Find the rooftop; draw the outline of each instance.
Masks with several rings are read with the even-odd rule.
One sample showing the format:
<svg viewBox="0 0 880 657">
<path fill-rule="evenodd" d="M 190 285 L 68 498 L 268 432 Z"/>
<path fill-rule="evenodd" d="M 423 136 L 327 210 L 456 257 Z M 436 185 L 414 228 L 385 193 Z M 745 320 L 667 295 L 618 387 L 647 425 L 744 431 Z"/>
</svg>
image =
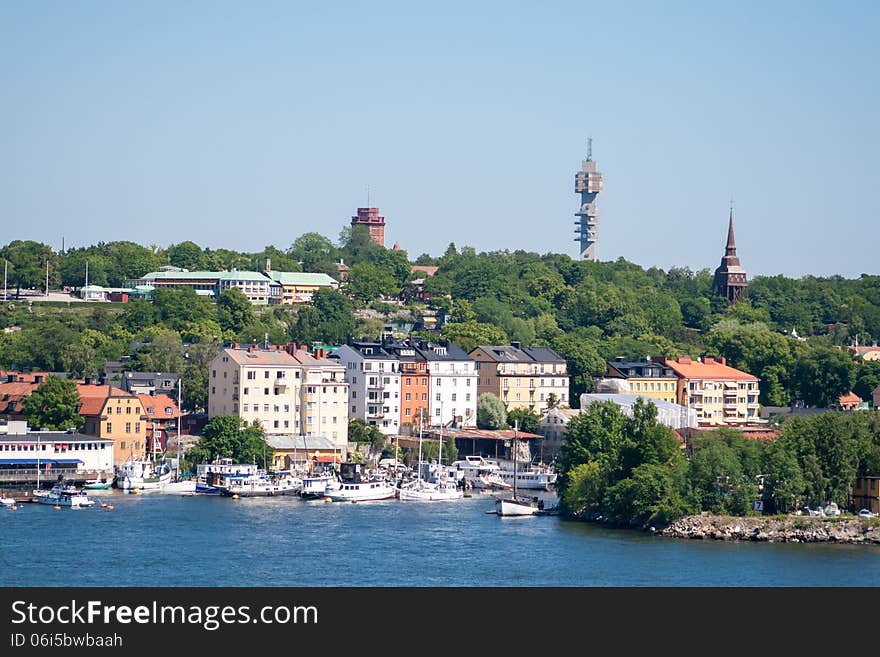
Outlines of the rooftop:
<svg viewBox="0 0 880 657">
<path fill-rule="evenodd" d="M 286 272 L 270 270 L 266 274 L 269 278 L 282 285 L 299 286 L 338 286 L 338 281 L 325 273 L 295 272 Z"/>
<path fill-rule="evenodd" d="M 664 364 L 670 367 L 681 377 L 689 379 L 709 379 L 732 380 L 758 381 L 757 377 L 742 371 L 726 365 L 726 361 L 722 359 L 718 361 L 710 357 L 704 357 L 702 361 L 697 361 L 687 357 L 680 357 L 676 359 L 663 359 Z"/>
</svg>

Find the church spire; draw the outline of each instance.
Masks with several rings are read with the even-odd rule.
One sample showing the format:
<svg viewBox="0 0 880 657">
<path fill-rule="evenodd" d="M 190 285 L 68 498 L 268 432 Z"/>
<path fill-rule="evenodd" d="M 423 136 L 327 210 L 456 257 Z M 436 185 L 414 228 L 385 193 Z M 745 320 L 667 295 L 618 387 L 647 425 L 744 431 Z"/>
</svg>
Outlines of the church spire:
<svg viewBox="0 0 880 657">
<path fill-rule="evenodd" d="M 729 220 L 729 224 L 726 248 L 726 256 L 736 256 L 736 249 L 734 232 L 733 221 L 733 207 L 731 202 Z"/>
</svg>

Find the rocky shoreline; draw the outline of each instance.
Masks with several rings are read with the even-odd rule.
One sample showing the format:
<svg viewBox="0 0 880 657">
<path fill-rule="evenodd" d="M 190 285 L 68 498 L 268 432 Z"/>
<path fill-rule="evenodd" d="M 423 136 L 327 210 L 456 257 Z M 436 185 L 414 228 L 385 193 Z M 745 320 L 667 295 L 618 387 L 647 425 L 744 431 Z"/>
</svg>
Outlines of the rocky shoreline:
<svg viewBox="0 0 880 657">
<path fill-rule="evenodd" d="M 682 517 L 663 529 L 653 527 L 648 530 L 661 536 L 679 538 L 709 540 L 772 542 L 807 543 L 825 542 L 855 544 L 880 544 L 880 522 L 853 517 L 837 518 L 805 517 L 798 516 L 740 517 L 702 515 Z"/>
</svg>

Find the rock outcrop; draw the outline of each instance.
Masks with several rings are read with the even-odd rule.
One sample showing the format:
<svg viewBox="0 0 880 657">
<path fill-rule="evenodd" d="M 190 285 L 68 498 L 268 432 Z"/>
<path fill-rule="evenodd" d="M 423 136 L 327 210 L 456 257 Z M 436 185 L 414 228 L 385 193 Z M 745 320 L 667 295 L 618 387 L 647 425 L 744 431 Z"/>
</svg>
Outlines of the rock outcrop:
<svg viewBox="0 0 880 657">
<path fill-rule="evenodd" d="M 743 517 L 697 515 L 680 518 L 656 533 L 663 536 L 680 538 L 697 539 L 808 543 L 821 542 L 864 544 L 880 544 L 880 521 L 850 517 L 838 518 L 805 517 L 797 516 Z"/>
</svg>

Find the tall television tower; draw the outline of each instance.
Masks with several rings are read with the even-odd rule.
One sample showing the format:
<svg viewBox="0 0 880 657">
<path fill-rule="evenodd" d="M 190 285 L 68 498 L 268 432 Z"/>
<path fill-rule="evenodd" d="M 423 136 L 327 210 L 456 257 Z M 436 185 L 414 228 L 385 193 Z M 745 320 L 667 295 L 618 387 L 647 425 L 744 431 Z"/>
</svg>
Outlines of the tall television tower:
<svg viewBox="0 0 880 657">
<path fill-rule="evenodd" d="M 598 193 L 603 190 L 603 174 L 597 171 L 597 163 L 592 160 L 592 138 L 588 138 L 587 158 L 582 162 L 582 168 L 575 176 L 575 193 L 581 194 L 580 210 L 576 213 L 575 230 L 576 236 L 575 241 L 580 243 L 580 260 L 596 260 L 597 224 L 598 212 L 596 202 Z"/>
</svg>

